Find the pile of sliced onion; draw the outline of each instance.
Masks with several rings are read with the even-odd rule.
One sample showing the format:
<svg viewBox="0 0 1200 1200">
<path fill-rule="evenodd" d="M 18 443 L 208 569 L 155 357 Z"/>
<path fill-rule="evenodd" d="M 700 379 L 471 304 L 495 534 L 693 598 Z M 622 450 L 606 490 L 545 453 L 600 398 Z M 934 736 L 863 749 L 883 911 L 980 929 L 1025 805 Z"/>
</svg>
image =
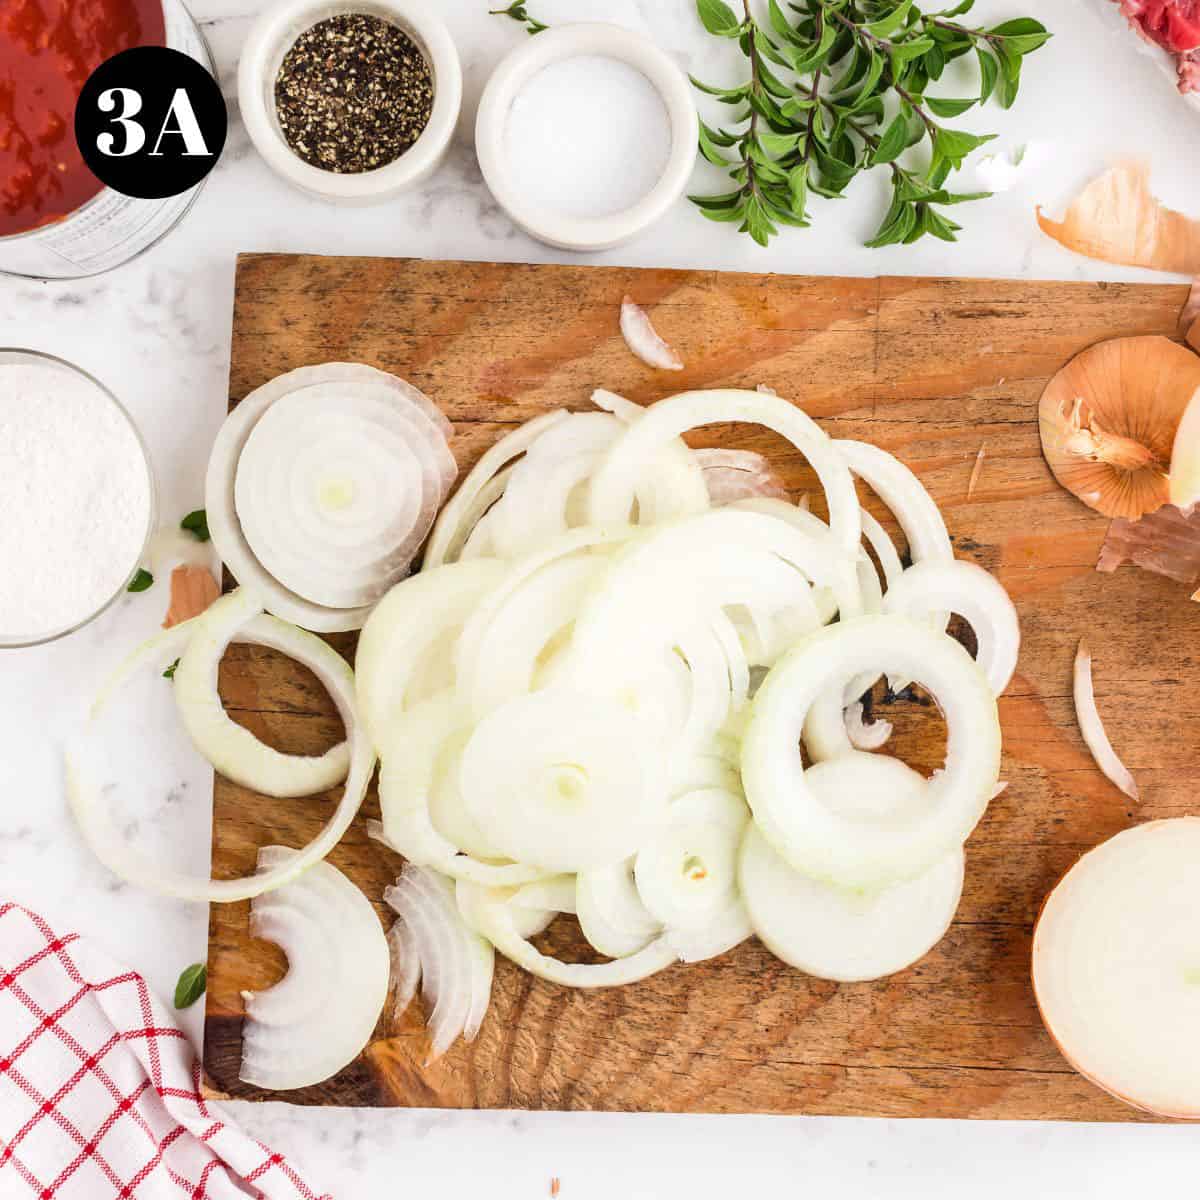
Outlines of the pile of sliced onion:
<svg viewBox="0 0 1200 1200">
<path fill-rule="evenodd" d="M 477 1029 L 479 999 L 490 987 L 481 944 L 551 983 L 586 988 L 631 984 L 676 963 L 715 959 L 755 933 L 785 961 L 824 979 L 867 980 L 907 968 L 946 933 L 963 887 L 963 845 L 997 790 L 1001 743 L 995 698 L 1013 674 L 1019 641 L 1016 613 L 1001 586 L 981 568 L 955 561 L 942 515 L 914 474 L 884 451 L 859 443 L 833 442 L 803 411 L 770 392 L 685 393 L 644 409 L 608 392 L 593 395 L 600 412 L 546 415 L 513 431 L 484 456 L 435 525 L 421 574 L 395 585 L 364 626 L 357 657 L 359 705 L 381 760 L 381 821 L 371 832 L 409 861 L 388 900 L 402 916 L 392 934 L 399 1008 L 409 1005 L 421 980 L 434 1054 Z M 949 724 L 947 763 L 929 779 L 879 750 L 892 730 L 886 722 L 864 726 L 859 696 L 883 675 L 928 687 Z M 789 499 L 761 455 L 687 448 L 680 436 L 699 425 L 756 420 L 783 435 L 812 462 L 824 489 L 829 523 Z M 558 918 L 573 920 L 601 961 L 556 959 L 531 940 Z M 907 536 L 914 565 L 906 570 L 890 534 L 859 504 L 856 475 L 878 493 Z M 964 617 L 977 635 L 978 662 L 943 630 L 950 612 Z"/>
<path fill-rule="evenodd" d="M 786 962 L 825 979 L 868 980 L 906 968 L 942 938 L 963 887 L 963 846 L 997 790 L 1001 743 L 996 698 L 1014 672 L 1019 639 L 1015 611 L 999 584 L 977 566 L 955 562 L 942 516 L 915 475 L 882 449 L 832 439 L 800 409 L 774 393 L 725 390 L 684 393 L 645 409 L 609 392 L 595 393 L 596 413 L 549 413 L 513 431 L 485 453 L 433 526 L 420 574 L 400 579 L 450 472 L 436 416 L 399 386 L 343 367 L 275 382 L 236 409 L 213 473 L 226 504 L 216 519 L 239 561 L 272 578 L 262 595 L 243 588 L 149 645 L 131 664 L 178 655 L 174 694 L 192 741 L 230 779 L 277 796 L 299 796 L 346 779 L 344 797 L 317 840 L 300 851 L 266 851 L 253 878 L 212 883 L 178 879 L 133 856 L 111 829 L 102 791 L 80 773 L 74 803 L 89 841 L 121 873 L 195 899 L 272 896 L 255 907 L 255 930 L 284 946 L 294 973 L 311 970 L 324 934 L 301 919 L 341 893 L 325 870 L 298 877 L 327 854 L 357 811 L 378 754 L 381 819 L 368 832 L 408 861 L 384 898 L 398 916 L 385 944 L 376 921 L 345 912 L 346 942 L 320 969 L 370 942 L 364 980 L 348 965 L 335 986 L 363 994 L 330 1002 L 328 1052 L 297 1043 L 312 1015 L 292 977 L 256 1000 L 245 1079 L 298 1087 L 357 1052 L 380 1010 L 378 961 L 390 951 L 396 1021 L 421 991 L 435 1057 L 478 1032 L 489 1004 L 495 951 L 547 982 L 585 989 L 632 984 L 674 964 L 713 960 L 755 934 Z M 347 742 L 318 758 L 295 758 L 265 747 L 225 714 L 215 686 L 219 660 L 235 638 L 266 644 L 306 663 L 330 691 L 346 724 Z M 946 764 L 927 779 L 881 749 L 891 726 L 863 724 L 861 695 L 883 676 L 927 687 L 949 726 Z M 689 449 L 681 436 L 702 425 L 756 421 L 779 433 L 807 458 L 822 484 L 828 522 L 788 498 L 761 455 Z M 346 528 L 321 507 L 321 466 L 305 445 L 342 446 L 347 488 L 381 485 Z M 369 611 L 358 645 L 355 674 L 324 642 L 261 612 L 265 604 L 332 629 Z M 554 957 L 533 941 L 558 919 L 574 920 L 594 953 L 581 962 Z M 889 533 L 860 506 L 855 477 L 873 488 L 907 536 L 913 565 L 906 570 Z M 420 494 L 370 476 L 410 435 Z M 944 631 L 953 612 L 975 628 L 978 661 Z M 300 497 L 305 532 L 276 519 L 287 494 Z"/>
<path fill-rule="evenodd" d="M 362 364 L 334 363 L 291 371 L 249 394 L 229 415 L 216 440 L 207 475 L 206 498 L 209 527 L 218 552 L 242 585 L 254 588 L 272 614 L 321 633 L 360 628 L 374 604 L 409 571 L 458 473 L 449 445 L 450 424 L 433 402 L 404 380 Z"/>
<path fill-rule="evenodd" d="M 1197 1014 L 1200 1010 L 1200 941 L 1196 917 L 1200 910 L 1200 818 L 1186 817 L 1153 822 L 1127 830 L 1082 857 L 1051 893 L 1042 910 L 1033 939 L 1032 970 L 1036 998 L 1046 1027 L 1066 1058 L 1082 1074 L 1124 1102 L 1168 1118 L 1200 1120 L 1200 1039 L 1197 1035 Z"/>
</svg>

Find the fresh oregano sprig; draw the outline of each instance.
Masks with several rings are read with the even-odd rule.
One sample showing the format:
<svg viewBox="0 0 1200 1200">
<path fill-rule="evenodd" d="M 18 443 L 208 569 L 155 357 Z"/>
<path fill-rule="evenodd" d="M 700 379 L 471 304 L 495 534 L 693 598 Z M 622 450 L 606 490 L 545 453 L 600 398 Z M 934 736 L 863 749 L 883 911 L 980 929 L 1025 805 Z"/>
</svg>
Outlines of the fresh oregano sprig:
<svg viewBox="0 0 1200 1200">
<path fill-rule="evenodd" d="M 748 0 L 741 0 L 740 15 L 722 0 L 697 0 L 697 12 L 708 33 L 736 41 L 749 63 L 749 80 L 734 88 L 717 88 L 692 79 L 697 88 L 736 109 L 727 126 L 701 124 L 699 152 L 706 160 L 725 169 L 736 187 L 721 194 L 690 197 L 710 220 L 733 223 L 764 247 L 781 225 L 808 227 L 810 196 L 840 198 L 852 180 L 863 171 L 885 166 L 892 175 L 892 202 L 869 246 L 914 242 L 927 234 L 951 242 L 960 228 L 941 209 L 985 196 L 989 193 L 954 193 L 945 187 L 948 178 L 977 147 L 992 139 L 940 124 L 995 96 L 1004 108 L 1015 102 L 1024 58 L 1051 37 L 1038 21 L 1024 17 L 988 29 L 968 27 L 954 20 L 972 9 L 974 0 L 925 15 L 912 0 L 798 0 L 786 15 L 778 0 L 767 0 L 767 24 L 755 19 Z M 981 80 L 977 94 L 960 98 L 926 94 L 951 61 L 975 53 Z M 927 161 L 920 167 L 901 164 L 902 155 L 926 143 Z"/>
<path fill-rule="evenodd" d="M 521 0 L 515 0 L 506 8 L 493 10 L 489 10 L 489 15 L 502 15 L 524 24 L 529 34 L 533 35 L 546 30 L 549 26 L 537 20 L 529 15 L 525 3 Z"/>
</svg>

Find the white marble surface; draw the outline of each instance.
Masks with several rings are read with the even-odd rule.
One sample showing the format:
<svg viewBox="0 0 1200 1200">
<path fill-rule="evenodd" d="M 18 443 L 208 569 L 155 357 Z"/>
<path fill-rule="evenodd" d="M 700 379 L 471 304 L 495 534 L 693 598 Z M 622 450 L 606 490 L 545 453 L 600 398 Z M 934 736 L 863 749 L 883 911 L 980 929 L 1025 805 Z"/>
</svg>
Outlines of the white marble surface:
<svg viewBox="0 0 1200 1200">
<path fill-rule="evenodd" d="M 1194 1185 L 1198 1132 L 1186 1129 L 761 1118 L 703 1118 L 324 1111 L 238 1105 L 236 1119 L 295 1158 L 339 1196 L 369 1198 L 396 1195 L 538 1197 L 560 1176 L 563 1197 L 765 1194 L 784 1188 L 845 1197 L 934 1195 L 1098 1197 L 1166 1194 L 1173 1185 Z M 539 261 L 563 258 L 514 230 L 480 182 L 471 147 L 471 116 L 488 69 L 525 34 L 508 21 L 485 16 L 486 0 L 440 0 L 463 55 L 468 101 L 455 147 L 443 170 L 417 193 L 375 210 L 340 210 L 300 196 L 272 177 L 255 155 L 235 117 L 225 157 L 185 224 L 148 256 L 103 278 L 77 284 L 0 279 L 0 342 L 63 354 L 108 382 L 128 404 L 152 448 L 164 514 L 173 519 L 199 504 L 207 449 L 225 408 L 234 253 L 238 251 L 297 251 Z M 972 128 L 999 132 L 1001 149 L 1037 138 L 1053 143 L 1052 163 L 1014 192 L 966 210 L 962 243 L 871 251 L 860 247 L 881 207 L 877 181 L 862 179 L 844 204 L 820 206 L 815 230 L 789 232 L 766 251 L 704 220 L 684 203 L 641 241 L 595 258 L 598 262 L 835 274 L 922 273 L 1059 278 L 1141 278 L 1145 275 L 1073 258 L 1039 235 L 1031 218 L 1034 199 L 1055 203 L 1114 155 L 1146 153 L 1164 199 L 1194 211 L 1200 159 L 1200 117 L 1179 103 L 1159 74 L 1079 0 L 980 0 L 980 15 L 995 19 L 1037 10 L 1059 37 L 1029 63 L 1023 98 L 1014 112 L 971 116 Z M 182 967 L 205 956 L 206 913 L 199 907 L 162 901 L 118 883 L 83 849 L 66 812 L 61 755 L 88 695 L 117 656 L 160 621 L 164 594 L 159 588 L 126 600 L 92 628 L 48 648 L 0 653 L 0 894 L 34 905 L 61 927 L 79 927 L 141 970 L 167 995 Z M 130 722 L 127 748 L 152 802 L 143 825 L 177 831 L 180 861 L 204 862 L 209 834 L 209 773 L 184 745 Z M 691 0 L 529 0 L 546 20 L 601 16 L 646 31 L 694 72 L 712 79 L 735 78 L 737 54 L 699 32 Z M 239 43 L 259 4 L 255 0 L 192 0 L 219 59 L 222 83 L 231 97 Z M 198 1032 L 199 1006 L 187 1014 L 190 1033 Z"/>
</svg>

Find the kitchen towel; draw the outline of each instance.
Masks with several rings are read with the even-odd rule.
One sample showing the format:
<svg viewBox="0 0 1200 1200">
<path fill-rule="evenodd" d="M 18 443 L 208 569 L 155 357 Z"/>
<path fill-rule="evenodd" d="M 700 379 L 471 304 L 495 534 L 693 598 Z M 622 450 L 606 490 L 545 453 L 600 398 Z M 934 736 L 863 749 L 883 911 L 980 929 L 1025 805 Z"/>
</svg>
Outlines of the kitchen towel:
<svg viewBox="0 0 1200 1200">
<path fill-rule="evenodd" d="M 0 903 L 0 1198 L 15 1200 L 26 1196 L 49 1200 L 223 1200 L 251 1197 L 266 1200 L 331 1200 L 306 1183 L 282 1156 L 252 1139 L 213 1110 L 200 1093 L 200 1064 L 187 1040 L 136 972 L 120 967 L 76 934 L 59 936 L 38 915 L 13 903 Z"/>
</svg>

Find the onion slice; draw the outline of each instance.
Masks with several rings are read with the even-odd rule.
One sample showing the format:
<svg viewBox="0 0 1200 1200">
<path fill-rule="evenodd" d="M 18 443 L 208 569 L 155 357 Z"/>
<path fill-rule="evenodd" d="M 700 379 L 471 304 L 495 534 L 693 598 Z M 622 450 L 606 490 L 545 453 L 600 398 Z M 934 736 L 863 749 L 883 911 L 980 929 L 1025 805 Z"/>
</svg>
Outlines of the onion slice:
<svg viewBox="0 0 1200 1200">
<path fill-rule="evenodd" d="M 848 550 L 857 548 L 862 533 L 860 511 L 852 480 L 841 455 L 821 428 L 801 409 L 776 396 L 751 391 L 715 390 L 683 393 L 654 404 L 613 446 L 593 478 L 589 502 L 592 521 L 601 522 L 627 519 L 635 496 L 636 481 L 658 448 L 691 429 L 720 422 L 745 421 L 767 426 L 791 442 L 809 461 L 825 490 L 833 535 L 837 544 Z M 688 515 L 683 511 L 657 515 L 661 519 L 668 515 Z"/>
<path fill-rule="evenodd" d="M 665 936 L 660 936 L 636 953 L 601 964 L 586 963 L 570 964 L 541 953 L 518 930 L 510 894 L 502 889 L 490 889 L 459 881 L 457 888 L 458 903 L 465 920 L 507 958 L 539 978 L 568 987 L 587 988 L 622 986 L 640 981 L 660 971 L 677 960 L 676 953 Z"/>
<path fill-rule="evenodd" d="M 624 862 L 580 872 L 576 877 L 576 910 L 581 930 L 588 941 L 598 952 L 612 958 L 621 958 L 637 953 L 662 932 L 661 924 L 649 913 L 638 892 L 633 875 L 633 859 Z"/>
<path fill-rule="evenodd" d="M 213 604 L 205 616 L 191 625 L 191 635 L 174 673 L 174 696 L 184 725 L 195 747 L 221 775 L 251 790 L 275 797 L 302 797 L 331 788 L 346 778 L 350 763 L 349 745 L 345 741 L 319 757 L 284 754 L 258 740 L 251 732 L 228 717 L 218 691 L 218 669 L 229 644 L 245 629 L 255 643 L 283 653 L 309 668 L 332 697 L 348 733 L 357 723 L 353 671 L 341 655 L 318 637 L 278 619 L 262 615 L 258 600 L 242 588 Z"/>
<path fill-rule="evenodd" d="M 500 439 L 485 452 L 438 516 L 426 547 L 422 565 L 423 569 L 443 565 L 451 548 L 462 543 L 468 534 L 463 529 L 474 525 L 474 511 L 480 493 L 498 473 L 527 450 L 546 430 L 567 419 L 570 414 L 563 410 L 555 410 L 528 421 Z"/>
<path fill-rule="evenodd" d="M 360 808 L 375 768 L 375 755 L 356 715 L 352 695 L 336 696 L 338 682 L 332 673 L 328 679 L 340 709 L 347 714 L 349 765 L 342 796 L 326 824 L 310 843 L 267 869 L 252 876 L 225 880 L 206 880 L 173 871 L 129 846 L 114 826 L 108 800 L 84 762 L 69 754 L 67 761 L 68 800 L 83 836 L 97 857 L 118 877 L 163 895 L 203 902 L 230 902 L 249 899 L 285 885 L 325 858 L 346 832 Z M 138 663 L 157 656 L 165 658 L 175 648 L 198 636 L 203 639 L 193 663 L 218 662 L 230 640 L 258 640 L 254 617 L 262 607 L 240 588 L 216 603 L 200 617 L 174 628 L 143 646 L 121 670 L 94 704 L 89 726 L 93 726 L 106 707 L 113 692 Z M 341 770 L 334 751 L 329 752 L 322 770 L 334 763 Z M 262 745 L 255 741 L 244 749 L 256 758 Z M 282 641 L 293 646 L 295 642 L 290 634 Z"/>
<path fill-rule="evenodd" d="M 1085 643 L 1080 640 L 1074 665 L 1074 702 L 1081 733 L 1096 763 L 1107 778 L 1124 794 L 1135 801 L 1139 799 L 1139 789 L 1132 775 L 1118 757 L 1110 742 L 1098 712 L 1093 687 L 1092 660 Z"/>
<path fill-rule="evenodd" d="M 1066 1058 L 1081 1074 L 1122 1101 L 1166 1118 L 1200 1120 L 1200 1040 L 1196 1035 L 1196 1016 L 1200 993 L 1200 960 L 1196 916 L 1200 909 L 1200 817 L 1183 817 L 1147 823 L 1123 832 L 1081 858 L 1052 891 L 1041 912 L 1033 939 L 1032 973 L 1035 995 L 1046 1027 Z"/>
<path fill-rule="evenodd" d="M 816 977 L 841 982 L 858 982 L 883 978 L 905 969 L 926 955 L 946 934 L 958 906 L 964 881 L 965 855 L 959 848 L 918 877 L 872 894 L 837 888 L 810 878 L 790 867 L 755 826 L 749 829 L 742 847 L 740 865 L 743 894 L 755 933 L 773 954 L 788 964 Z"/>
<path fill-rule="evenodd" d="M 840 622 L 811 635 L 773 667 L 755 697 L 741 752 L 742 781 L 755 818 L 765 836 L 794 868 L 815 878 L 848 887 L 878 888 L 917 876 L 963 844 L 984 813 L 999 777 L 1000 730 L 995 697 L 980 669 L 960 644 L 929 626 L 893 614 Z M 855 752 L 842 753 L 846 736 L 839 699 L 846 680 L 870 671 L 904 674 L 925 686 L 940 704 L 948 729 L 946 769 L 929 782 L 922 807 L 902 821 L 849 819 L 827 809 L 813 792 L 797 748 L 797 734 L 816 704 L 831 705 L 837 740 L 831 747 L 813 738 L 807 725 L 804 738 L 819 767 L 835 768 Z"/>
<path fill-rule="evenodd" d="M 244 993 L 246 1017 L 242 1031 L 241 1081 L 275 1091 L 313 1086 L 330 1078 L 356 1058 L 372 1036 L 387 996 L 390 964 L 389 945 L 374 909 L 360 889 L 329 863 L 316 863 L 284 888 L 254 899 L 251 908 L 251 935 L 276 942 L 288 957 L 288 973 L 280 983 L 260 993 Z M 296 874 L 297 852 L 280 847 L 264 847 L 257 857 L 262 874 Z"/>
<path fill-rule="evenodd" d="M 845 708 L 844 715 L 847 736 L 854 749 L 862 751 L 876 751 L 882 749 L 894 731 L 892 723 L 885 720 L 875 720 L 869 725 L 864 722 L 864 704 L 860 700 Z"/>
<path fill-rule="evenodd" d="M 384 891 L 383 900 L 399 915 L 397 924 L 405 929 L 404 941 L 416 957 L 431 1039 L 428 1063 L 440 1058 L 460 1036 L 469 1043 L 477 1035 L 490 1002 L 494 965 L 494 949 L 464 922 L 457 907 L 453 882 L 440 873 L 408 863 L 394 885 Z M 398 1002 L 396 1016 L 402 1014 Z"/>
<path fill-rule="evenodd" d="M 684 369 L 684 363 L 675 350 L 659 336 L 646 312 L 627 295 L 621 304 L 620 323 L 621 332 L 630 351 L 647 365 L 661 370 L 678 371 Z"/>
</svg>

